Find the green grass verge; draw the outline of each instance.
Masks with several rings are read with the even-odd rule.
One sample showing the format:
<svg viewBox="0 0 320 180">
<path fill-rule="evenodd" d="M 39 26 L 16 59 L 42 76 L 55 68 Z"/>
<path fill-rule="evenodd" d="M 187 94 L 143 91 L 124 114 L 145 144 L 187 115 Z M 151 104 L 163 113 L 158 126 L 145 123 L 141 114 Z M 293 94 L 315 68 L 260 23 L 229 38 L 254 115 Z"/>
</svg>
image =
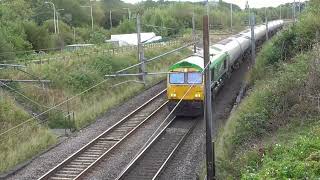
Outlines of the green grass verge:
<svg viewBox="0 0 320 180">
<path fill-rule="evenodd" d="M 298 117 L 302 119 L 307 118 L 311 116 L 315 116 L 317 113 L 315 106 L 311 106 L 306 99 L 298 96 L 306 87 L 300 86 L 309 79 L 308 74 L 310 65 L 307 61 L 314 56 L 310 54 L 303 54 L 305 55 L 300 55 L 290 64 L 284 65 L 281 70 L 270 78 L 258 81 L 248 97 L 246 97 L 237 110 L 230 117 L 218 140 L 217 150 L 219 165 L 219 171 L 224 178 L 229 176 L 239 178 L 241 177 L 241 170 L 246 164 L 238 159 L 246 150 L 259 144 L 262 138 L 273 133 L 286 124 L 291 123 L 291 119 Z"/>
<path fill-rule="evenodd" d="M 35 121 L 30 123 L 19 128 L 13 132 L 5 135 L 0 138 L 0 173 L 1 173 L 28 159 L 37 154 L 48 147 L 56 142 L 56 138 L 47 128 L 38 126 Z M 31 117 L 22 109 L 17 107 L 11 97 L 2 91 L 0 91 L 1 96 L 0 97 L 0 133 L 1 133 L 26 119 Z"/>
<path fill-rule="evenodd" d="M 27 71 L 43 79 L 48 79 L 53 82 L 47 87 L 19 83 L 11 84 L 25 95 L 44 106 L 39 106 L 16 94 L 14 97 L 27 107 L 31 107 L 34 112 L 42 112 L 55 105 L 105 80 L 104 75 L 113 73 L 121 69 L 131 65 L 137 63 L 137 55 L 134 51 L 125 54 L 111 55 L 98 55 L 94 54 L 90 56 L 77 59 L 70 59 L 66 61 L 54 61 L 49 64 L 39 65 L 29 65 Z M 99 116 L 112 107 L 121 103 L 140 92 L 145 88 L 140 84 L 131 82 L 119 86 L 111 87 L 118 83 L 129 80 L 138 80 L 134 77 L 123 77 L 121 78 L 109 78 L 106 82 L 65 104 L 59 107 L 55 110 L 40 117 L 43 119 L 47 119 L 51 128 L 60 128 L 71 127 L 79 129 L 93 122 Z M 171 64 L 183 58 L 192 52 L 186 48 L 169 56 L 164 57 L 159 61 L 151 63 L 147 65 L 147 72 L 153 72 L 166 71 Z M 152 49 L 148 49 L 144 52 L 146 57 L 153 57 L 178 47 L 180 45 L 173 45 L 171 46 L 163 47 Z M 1 73 L 5 78 L 22 79 L 31 79 L 26 74 L 10 70 Z M 147 79 L 147 88 L 154 84 L 165 78 L 164 75 L 159 77 L 151 77 Z M 70 112 L 75 112 L 75 123 L 67 123 L 64 117 L 67 113 L 68 108 Z M 136 73 L 138 69 L 133 69 L 128 72 Z"/>
<path fill-rule="evenodd" d="M 166 77 L 162 75 L 155 77 L 147 77 L 147 87 L 137 83 L 127 83 L 119 86 L 111 87 L 117 83 L 129 80 L 136 80 L 136 78 L 110 78 L 106 82 L 50 112 L 39 117 L 43 120 L 48 120 L 48 123 L 43 125 L 37 125 L 37 120 L 32 121 L 0 138 L 0 172 L 3 172 L 32 157 L 56 142 L 56 139 L 47 128 L 62 128 L 71 127 L 79 129 L 90 124 L 109 109 L 121 103 L 147 88 L 164 79 Z M 39 65 L 34 64 L 29 66 L 27 71 L 44 79 L 52 80 L 52 83 L 47 86 L 32 84 L 13 83 L 9 85 L 16 89 L 41 105 L 40 106 L 27 100 L 19 95 L 12 92 L 5 95 L 0 97 L 0 133 L 30 118 L 30 116 L 20 107 L 23 106 L 30 108 L 33 112 L 42 112 L 55 105 L 71 97 L 104 80 L 104 75 L 109 74 L 128 66 L 137 63 L 137 56 L 135 52 L 131 52 L 123 55 L 92 55 L 78 59 L 70 59 L 66 61 L 54 61 L 49 64 Z M 192 52 L 186 49 L 163 58 L 160 61 L 148 64 L 146 69 L 150 72 L 166 71 L 171 64 L 181 59 Z M 2 77 L 16 79 L 30 79 L 34 78 L 20 72 L 12 70 L 4 70 L 0 72 Z M 145 57 L 152 57 L 168 51 L 177 47 L 177 45 L 172 46 L 146 50 Z M 68 110 L 75 113 L 75 123 L 67 123 L 64 117 Z M 135 69 L 128 72 L 137 72 Z M 18 101 L 20 105 L 17 105 Z"/>
<path fill-rule="evenodd" d="M 301 121 L 300 119 L 286 127 L 282 128 L 274 135 L 263 140 L 264 144 L 260 147 L 246 152 L 240 159 L 243 163 L 248 165 L 242 170 L 241 179 L 316 179 L 320 177 L 320 126 L 319 119 L 309 119 L 301 126 Z"/>
<path fill-rule="evenodd" d="M 310 10 L 301 15 L 300 21 L 284 30 L 264 46 L 257 58 L 257 62 L 255 66 L 248 76 L 248 82 L 252 88 L 238 108 L 231 116 L 217 138 L 217 156 L 219 179 L 289 179 L 287 178 L 299 179 L 303 178 L 312 179 L 320 177 L 318 156 L 319 148 L 318 130 L 320 117 L 318 103 L 317 99 L 319 95 L 320 83 L 320 68 L 319 64 L 320 47 L 314 44 L 314 38 L 316 33 L 315 27 L 319 27 L 320 23 L 316 19 L 319 13 L 314 7 L 318 7 L 320 3 L 316 1 L 311 1 Z M 286 138 L 280 139 L 286 134 Z M 267 140 L 271 138 L 272 142 Z"/>
</svg>

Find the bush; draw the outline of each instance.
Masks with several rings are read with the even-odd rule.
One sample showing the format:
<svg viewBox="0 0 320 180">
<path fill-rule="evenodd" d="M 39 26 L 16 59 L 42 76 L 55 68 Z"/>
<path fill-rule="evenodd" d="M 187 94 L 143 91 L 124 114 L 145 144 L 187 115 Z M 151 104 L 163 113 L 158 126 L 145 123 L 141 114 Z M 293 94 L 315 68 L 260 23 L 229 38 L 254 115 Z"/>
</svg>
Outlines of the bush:
<svg viewBox="0 0 320 180">
<path fill-rule="evenodd" d="M 91 31 L 89 42 L 93 44 L 101 44 L 105 43 L 106 40 L 109 36 L 110 38 L 110 32 L 102 28 L 96 27 L 95 28 L 95 29 L 92 33 Z"/>
<path fill-rule="evenodd" d="M 76 71 L 73 71 L 69 73 L 67 81 L 67 83 L 74 91 L 79 92 L 80 92 L 98 83 L 101 78 L 96 72 L 91 71 L 84 68 L 78 67 L 81 68 Z"/>
<path fill-rule="evenodd" d="M 15 55 L 14 51 L 13 53 L 14 49 L 11 44 L 6 41 L 4 36 L 0 31 L 0 62 L 2 62 L 9 63 L 5 61 L 7 60 L 11 60 L 15 59 Z"/>
<path fill-rule="evenodd" d="M 56 141 L 55 137 L 44 127 L 39 127 L 36 120 L 28 122 L 23 126 L 11 131 L 7 134 L 0 137 L 0 173 L 1 173 L 35 155 L 45 149 Z M 0 132 L 4 132 L 10 128 L 22 122 L 26 121 L 30 117 L 27 112 L 22 109 L 17 107 L 13 99 L 4 92 L 0 90 Z"/>
<path fill-rule="evenodd" d="M 115 34 L 121 34 L 136 33 L 136 21 L 132 20 L 131 21 L 127 19 L 126 19 L 122 21 L 121 21 L 118 27 L 117 27 L 113 29 L 112 28 L 112 33 Z"/>
<path fill-rule="evenodd" d="M 299 124 L 309 123 L 308 119 L 318 120 L 319 114 L 317 110 L 317 102 L 306 97 L 311 94 L 317 96 L 314 89 L 319 86 L 318 78 L 319 78 L 318 64 L 319 48 L 313 48 L 313 52 L 308 52 L 314 45 L 314 38 L 316 29 L 311 26 L 318 26 L 314 18 L 315 12 L 309 11 L 302 15 L 300 21 L 294 25 L 286 29 L 264 47 L 257 58 L 257 62 L 254 68 L 250 73 L 250 82 L 254 88 L 247 94 L 249 94 L 236 111 L 232 114 L 218 140 L 219 168 L 221 178 L 265 179 L 276 178 L 276 179 L 291 178 L 316 177 L 320 175 L 319 170 L 314 163 L 308 170 L 308 164 L 298 162 L 303 160 L 298 155 L 293 154 L 302 150 L 300 147 L 296 147 L 299 151 L 286 152 L 291 149 L 295 149 L 295 146 L 288 145 L 284 150 L 280 148 L 276 150 L 276 154 L 271 153 L 268 155 L 268 148 L 264 148 L 263 145 L 265 138 L 275 134 L 285 126 L 289 126 L 299 119 Z M 311 144 L 319 143 L 310 138 Z M 302 155 L 311 155 L 307 152 Z M 295 131 L 285 133 L 295 133 Z M 299 140 L 294 140 L 300 144 Z M 316 58 L 315 62 L 311 61 Z"/>
<path fill-rule="evenodd" d="M 241 179 L 315 179 L 320 176 L 320 139 L 318 138 L 320 134 L 320 126 L 311 122 L 317 120 L 310 120 L 311 123 L 304 127 L 298 126 L 290 129 L 286 128 L 287 131 L 280 133 L 278 139 L 278 143 L 269 145 L 265 148 L 258 150 L 260 151 L 254 150 L 246 154 L 245 155 L 248 166 L 243 169 Z M 257 157 L 255 158 L 249 158 L 251 157 Z"/>
<path fill-rule="evenodd" d="M 298 95 L 303 93 L 305 86 L 302 86 L 306 81 L 308 77 L 307 74 L 310 69 L 309 64 L 309 59 L 313 57 L 311 54 L 305 54 L 294 58 L 294 61 L 289 65 L 283 66 L 281 70 L 272 75 L 268 73 L 269 77 L 256 81 L 254 89 L 250 94 L 250 96 L 246 98 L 235 112 L 230 117 L 219 140 L 219 147 L 221 155 L 219 158 L 222 163 L 223 167 L 228 166 L 234 167 L 235 168 L 223 169 L 220 171 L 229 171 L 225 174 L 231 174 L 236 177 L 240 176 L 240 171 L 243 165 L 240 161 L 232 160 L 235 156 L 237 160 L 241 154 L 237 152 L 247 149 L 249 145 L 251 145 L 272 133 L 276 132 L 281 126 L 291 123 L 291 118 L 308 118 L 316 115 L 315 106 L 310 106 L 310 102 L 301 99 Z"/>
<path fill-rule="evenodd" d="M 98 56 L 96 59 L 90 62 L 90 68 L 94 71 L 98 72 L 99 74 L 103 76 L 104 75 L 113 73 L 112 72 L 113 66 L 110 64 L 113 63 L 108 60 L 112 58 L 110 57 L 106 57 Z"/>
<path fill-rule="evenodd" d="M 26 32 L 27 38 L 27 39 L 32 45 L 33 49 L 37 49 L 35 50 L 42 49 L 47 49 L 51 47 L 51 40 L 48 32 L 45 27 L 36 25 L 34 22 L 32 22 L 28 21 L 30 22 L 25 22 L 23 25 Z"/>
</svg>

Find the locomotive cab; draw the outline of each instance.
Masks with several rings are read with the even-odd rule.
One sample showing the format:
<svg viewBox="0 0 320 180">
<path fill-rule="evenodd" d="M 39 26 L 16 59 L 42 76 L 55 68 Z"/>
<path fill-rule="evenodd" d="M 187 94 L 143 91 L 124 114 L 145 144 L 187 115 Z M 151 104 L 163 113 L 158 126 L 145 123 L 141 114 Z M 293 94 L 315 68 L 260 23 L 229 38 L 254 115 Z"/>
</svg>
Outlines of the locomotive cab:
<svg viewBox="0 0 320 180">
<path fill-rule="evenodd" d="M 170 111 L 174 110 L 174 114 L 178 116 L 198 116 L 203 114 L 203 104 L 204 96 L 203 92 L 204 82 L 204 77 L 202 72 L 203 70 L 203 61 L 202 57 L 194 55 L 184 60 L 179 62 L 174 65 L 169 69 L 169 73 L 167 77 L 167 95 L 169 102 L 168 107 Z M 180 104 L 177 106 L 178 102 Z"/>
</svg>

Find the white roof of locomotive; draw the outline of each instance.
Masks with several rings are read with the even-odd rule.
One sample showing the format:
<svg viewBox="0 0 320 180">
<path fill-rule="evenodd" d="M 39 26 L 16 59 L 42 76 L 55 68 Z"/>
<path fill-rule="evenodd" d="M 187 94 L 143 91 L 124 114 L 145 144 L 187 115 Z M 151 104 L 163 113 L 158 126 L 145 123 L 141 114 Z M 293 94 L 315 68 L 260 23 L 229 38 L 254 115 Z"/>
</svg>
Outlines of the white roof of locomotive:
<svg viewBox="0 0 320 180">
<path fill-rule="evenodd" d="M 203 70 L 204 66 L 204 61 L 202 56 L 199 56 L 201 55 L 197 53 L 195 54 L 194 54 L 187 58 L 177 63 L 186 62 L 187 62 L 191 64 L 194 64 L 202 68 Z"/>
<path fill-rule="evenodd" d="M 187 58 L 180 61 L 177 63 L 186 62 L 187 62 L 191 64 L 194 64 L 202 68 L 203 70 L 204 68 L 203 51 L 203 49 L 201 49 L 201 50 Z M 210 47 L 210 61 L 213 61 L 219 57 L 223 54 L 225 53 L 221 51 Z"/>
</svg>

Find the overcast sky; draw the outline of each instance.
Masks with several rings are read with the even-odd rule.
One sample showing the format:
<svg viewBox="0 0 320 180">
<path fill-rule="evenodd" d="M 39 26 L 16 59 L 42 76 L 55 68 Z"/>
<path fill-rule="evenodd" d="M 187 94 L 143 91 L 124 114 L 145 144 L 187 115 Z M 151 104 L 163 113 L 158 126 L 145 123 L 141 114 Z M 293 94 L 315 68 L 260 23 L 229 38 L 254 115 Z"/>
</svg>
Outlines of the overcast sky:
<svg viewBox="0 0 320 180">
<path fill-rule="evenodd" d="M 249 3 L 250 7 L 260 8 L 261 7 L 268 7 L 273 6 L 273 7 L 277 6 L 281 4 L 284 4 L 288 2 L 293 2 L 293 0 L 249 0 Z M 231 2 L 238 5 L 242 8 L 244 8 L 247 0 L 223 0 L 226 2 Z M 128 3 L 133 3 L 140 2 L 143 0 L 121 0 Z M 202 1 L 200 0 L 180 0 L 183 1 L 200 2 Z M 304 2 L 306 0 L 301 0 L 301 2 Z M 215 0 L 210 0 L 209 0 L 211 2 Z M 300 0 L 296 0 L 297 3 Z M 177 1 L 179 0 L 175 0 Z M 219 0 L 216 0 L 217 1 Z"/>
</svg>

